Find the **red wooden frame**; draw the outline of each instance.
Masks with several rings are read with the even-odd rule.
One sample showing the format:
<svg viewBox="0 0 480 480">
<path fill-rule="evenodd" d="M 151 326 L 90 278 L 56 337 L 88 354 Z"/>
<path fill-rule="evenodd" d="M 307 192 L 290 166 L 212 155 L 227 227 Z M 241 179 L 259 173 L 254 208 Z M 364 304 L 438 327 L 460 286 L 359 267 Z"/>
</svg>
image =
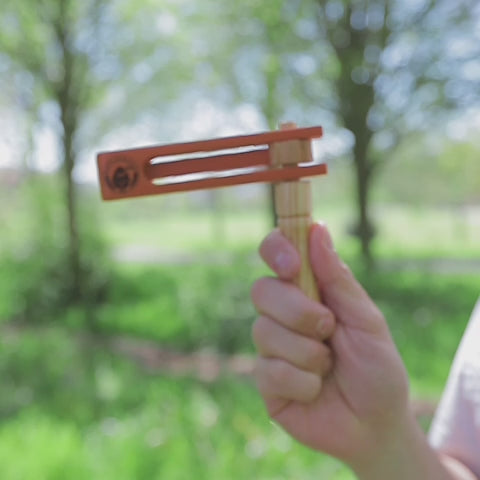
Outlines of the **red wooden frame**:
<svg viewBox="0 0 480 480">
<path fill-rule="evenodd" d="M 222 187 L 249 183 L 291 181 L 308 176 L 326 174 L 327 165 L 311 163 L 300 166 L 271 167 L 270 146 L 275 143 L 296 140 L 308 140 L 321 137 L 323 133 L 322 127 L 316 127 L 288 129 L 249 135 L 238 136 L 117 151 L 100 153 L 97 158 L 99 177 L 103 199 L 108 200 L 149 195 Z M 202 154 L 206 152 L 217 152 L 217 154 L 192 158 L 157 160 L 162 157 L 183 156 L 194 154 Z M 242 152 L 225 153 L 221 151 L 243 148 Z M 255 147 L 245 152 L 245 147 Z"/>
</svg>

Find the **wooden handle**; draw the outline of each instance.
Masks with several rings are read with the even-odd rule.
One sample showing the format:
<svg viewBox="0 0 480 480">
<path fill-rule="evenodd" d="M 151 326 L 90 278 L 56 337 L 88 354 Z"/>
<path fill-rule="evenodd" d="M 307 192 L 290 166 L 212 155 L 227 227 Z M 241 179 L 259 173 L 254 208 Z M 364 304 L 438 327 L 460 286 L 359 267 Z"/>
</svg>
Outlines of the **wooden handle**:
<svg viewBox="0 0 480 480">
<path fill-rule="evenodd" d="M 278 222 L 278 226 L 283 234 L 295 247 L 299 253 L 301 260 L 301 269 L 294 282 L 308 297 L 316 301 L 320 301 L 320 298 L 315 278 L 311 267 L 309 255 L 309 234 L 312 223 L 311 186 L 310 181 L 296 181 L 276 184 L 274 188 L 275 206 Z"/>
<path fill-rule="evenodd" d="M 287 182 L 279 183 L 274 186 L 274 197 L 278 226 L 285 237 L 292 243 L 299 253 L 301 260 L 301 268 L 299 273 L 293 281 L 308 297 L 316 301 L 321 301 L 314 275 L 311 267 L 309 255 L 309 234 L 312 223 L 311 183 L 305 180 Z M 312 162 L 311 144 L 309 140 L 295 140 L 293 141 L 279 142 L 271 145 L 271 164 L 274 166 L 287 168 L 301 163 Z M 279 125 L 281 130 L 288 130 L 296 128 L 296 124 L 290 122 Z"/>
</svg>

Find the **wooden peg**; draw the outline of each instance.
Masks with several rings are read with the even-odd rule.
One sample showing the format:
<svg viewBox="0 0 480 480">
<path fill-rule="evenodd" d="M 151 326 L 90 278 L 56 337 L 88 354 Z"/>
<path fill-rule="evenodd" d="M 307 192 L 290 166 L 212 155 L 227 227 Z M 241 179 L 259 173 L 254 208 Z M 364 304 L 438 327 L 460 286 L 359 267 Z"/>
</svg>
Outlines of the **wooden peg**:
<svg viewBox="0 0 480 480">
<path fill-rule="evenodd" d="M 293 244 L 299 253 L 301 261 L 300 271 L 294 282 L 308 297 L 316 301 L 320 301 L 318 287 L 311 267 L 309 253 L 309 235 L 312 224 L 312 204 L 311 185 L 308 180 L 298 180 L 278 183 L 274 185 L 274 197 L 278 226 L 283 235 Z M 280 168 L 286 165 L 291 166 L 312 161 L 311 144 L 309 140 L 293 140 L 272 144 L 271 149 L 271 164 Z M 287 130 L 296 128 L 295 123 L 281 124 L 280 130 Z"/>
</svg>

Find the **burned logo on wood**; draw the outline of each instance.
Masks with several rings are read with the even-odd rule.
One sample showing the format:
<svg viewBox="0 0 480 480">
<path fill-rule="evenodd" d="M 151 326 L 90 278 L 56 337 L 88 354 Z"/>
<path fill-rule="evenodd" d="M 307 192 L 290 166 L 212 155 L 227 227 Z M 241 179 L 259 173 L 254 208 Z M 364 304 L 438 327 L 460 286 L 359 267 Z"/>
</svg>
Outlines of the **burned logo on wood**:
<svg viewBox="0 0 480 480">
<path fill-rule="evenodd" d="M 110 189 L 122 193 L 129 192 L 136 185 L 138 178 L 138 172 L 134 163 L 125 158 L 114 159 L 108 166 L 106 173 L 105 180 Z"/>
</svg>

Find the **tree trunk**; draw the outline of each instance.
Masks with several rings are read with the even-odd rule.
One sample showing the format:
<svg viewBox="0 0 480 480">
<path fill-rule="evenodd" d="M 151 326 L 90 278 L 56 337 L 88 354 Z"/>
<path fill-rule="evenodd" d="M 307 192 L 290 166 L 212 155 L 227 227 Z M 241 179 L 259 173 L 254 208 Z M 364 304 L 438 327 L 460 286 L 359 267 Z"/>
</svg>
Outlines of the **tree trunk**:
<svg viewBox="0 0 480 480">
<path fill-rule="evenodd" d="M 58 84 L 58 88 L 56 92 L 58 102 L 60 109 L 60 118 L 62 127 L 63 167 L 65 186 L 65 193 L 68 235 L 68 263 L 70 271 L 70 300 L 75 301 L 82 299 L 82 286 L 80 252 L 77 211 L 76 190 L 73 178 L 73 172 L 76 154 L 74 146 L 74 138 L 77 128 L 79 93 L 75 87 L 75 55 L 72 51 L 71 28 L 68 14 L 71 3 L 63 0 L 60 4 L 59 16 L 55 25 L 55 29 L 61 50 L 62 58 L 63 75 Z"/>
<path fill-rule="evenodd" d="M 277 213 L 276 214 L 275 203 L 274 185 L 275 184 L 272 183 L 268 184 L 268 196 L 269 202 L 268 206 L 270 222 L 271 227 L 274 228 L 277 226 L 278 222 Z"/>
<path fill-rule="evenodd" d="M 354 230 L 360 241 L 362 257 L 367 268 L 373 267 L 373 257 L 371 247 L 371 242 L 374 236 L 374 229 L 369 214 L 369 196 L 371 173 L 367 159 L 366 151 L 361 148 L 356 147 L 354 151 L 356 176 L 355 174 L 356 189 L 357 223 Z"/>
<path fill-rule="evenodd" d="M 353 231 L 360 241 L 362 258 L 367 268 L 373 266 L 373 258 L 371 244 L 374 234 L 373 225 L 369 216 L 369 192 L 371 185 L 373 168 L 371 160 L 368 155 L 368 148 L 373 134 L 368 125 L 368 115 L 375 101 L 374 81 L 369 72 L 366 78 L 354 78 L 353 73 L 360 67 L 365 69 L 364 62 L 366 48 L 370 45 L 384 46 L 386 37 L 382 32 L 374 32 L 364 28 L 354 28 L 351 22 L 356 6 L 350 2 L 344 2 L 345 10 L 344 15 L 337 21 L 323 25 L 328 39 L 334 50 L 340 67 L 335 86 L 339 103 L 339 113 L 345 127 L 352 132 L 355 138 L 353 157 L 355 172 L 356 202 L 357 216 Z M 325 19 L 325 1 L 319 0 L 321 11 L 320 19 Z"/>
<path fill-rule="evenodd" d="M 373 258 L 371 246 L 371 242 L 374 236 L 374 228 L 369 214 L 370 208 L 369 197 L 373 168 L 368 153 L 369 145 L 373 134 L 367 126 L 367 117 L 374 98 L 373 86 L 367 85 L 354 85 L 349 78 L 344 78 L 338 87 L 339 95 L 342 100 L 342 114 L 345 126 L 354 134 L 355 140 L 353 151 L 353 161 L 355 170 L 355 187 L 357 216 L 353 231 L 360 241 L 361 253 L 365 265 L 368 269 L 373 266 Z M 350 98 L 356 98 L 357 102 L 351 102 Z"/>
<path fill-rule="evenodd" d="M 223 205 L 222 191 L 219 189 L 214 189 L 207 191 L 207 196 L 209 207 L 211 214 L 211 229 L 212 239 L 215 244 L 223 246 L 226 244 L 227 235 L 226 230 L 226 218 Z"/>
<path fill-rule="evenodd" d="M 280 116 L 282 109 L 282 99 L 278 94 L 277 83 L 281 68 L 281 65 L 275 52 L 272 52 L 269 57 L 264 70 L 267 94 L 263 102 L 262 109 L 270 130 L 274 130 L 279 128 Z M 275 207 L 274 196 L 274 185 L 271 183 L 267 185 L 268 199 L 268 207 L 270 222 L 272 228 L 276 227 L 278 220 Z"/>
<path fill-rule="evenodd" d="M 82 296 L 81 268 L 80 259 L 80 251 L 78 225 L 77 210 L 76 188 L 73 179 L 73 170 L 75 162 L 73 147 L 73 132 L 64 125 L 65 130 L 63 137 L 64 159 L 64 170 L 66 208 L 68 231 L 68 263 L 70 268 L 71 282 L 71 297 L 74 301 L 79 300 Z"/>
</svg>

